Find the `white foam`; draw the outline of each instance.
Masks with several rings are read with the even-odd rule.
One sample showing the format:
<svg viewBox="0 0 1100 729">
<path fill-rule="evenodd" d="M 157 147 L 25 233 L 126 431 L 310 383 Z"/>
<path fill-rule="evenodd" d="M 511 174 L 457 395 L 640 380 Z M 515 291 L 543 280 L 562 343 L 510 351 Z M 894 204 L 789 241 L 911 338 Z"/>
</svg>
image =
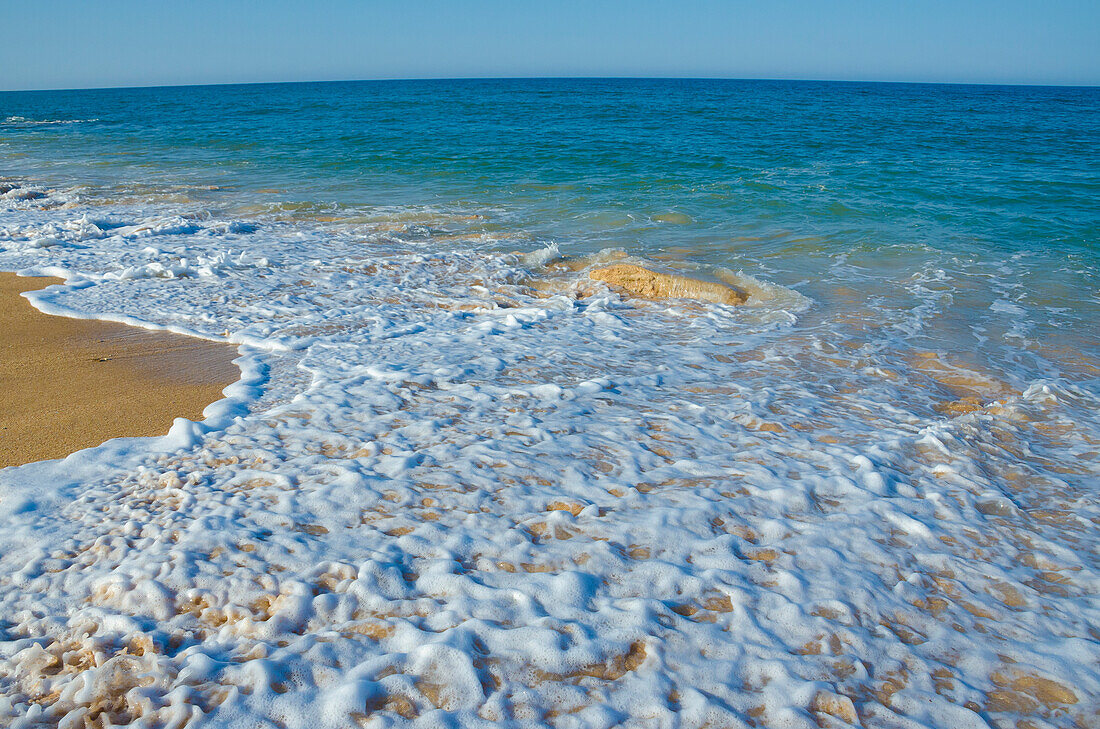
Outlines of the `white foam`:
<svg viewBox="0 0 1100 729">
<path fill-rule="evenodd" d="M 830 284 L 859 287 L 865 299 L 832 308 L 762 274 L 720 272 L 752 295 L 743 308 L 686 302 L 632 303 L 602 288 L 537 296 L 525 285 L 532 268 L 562 256 L 556 245 L 522 259 L 489 253 L 481 239 L 403 242 L 385 225 L 228 218 L 184 205 L 74 207 L 11 198 L 0 226 L 0 268 L 66 277 L 67 284 L 28 295 L 45 312 L 101 318 L 241 343 L 243 377 L 195 423 L 179 420 L 162 439 L 117 439 L 62 460 L 0 470 L 0 719 L 12 727 L 83 720 L 106 706 L 114 723 L 322 727 L 416 725 L 691 726 L 722 725 L 816 726 L 831 693 L 852 697 L 864 726 L 983 726 L 996 709 L 975 713 L 1016 670 L 1063 686 L 1077 701 L 1036 710 L 1048 724 L 1088 721 L 1100 691 L 1090 628 L 1100 623 L 1094 559 L 1100 399 L 1090 387 L 1058 377 L 1034 378 L 1020 388 L 989 373 L 972 381 L 1002 387 L 961 418 L 938 411 L 958 383 L 910 352 L 951 313 L 938 289 L 949 279 L 927 273 L 894 290 L 873 290 L 864 273 L 837 262 Z M 982 316 L 1020 316 L 987 303 Z"/>
<path fill-rule="evenodd" d="M 3 123 L 7 125 L 16 126 L 41 126 L 64 125 L 97 122 L 99 118 L 83 119 L 41 119 L 43 120 L 28 119 L 22 116 L 13 115 L 5 118 Z"/>
</svg>

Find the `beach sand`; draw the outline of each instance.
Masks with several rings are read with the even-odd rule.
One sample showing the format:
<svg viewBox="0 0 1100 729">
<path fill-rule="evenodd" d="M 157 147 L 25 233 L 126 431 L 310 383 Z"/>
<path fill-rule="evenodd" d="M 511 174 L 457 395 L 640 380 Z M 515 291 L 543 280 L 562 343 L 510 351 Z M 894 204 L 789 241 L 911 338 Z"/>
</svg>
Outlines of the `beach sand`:
<svg viewBox="0 0 1100 729">
<path fill-rule="evenodd" d="M 649 299 L 680 298 L 688 298 L 730 305 L 743 304 L 749 296 L 744 292 L 724 284 L 653 271 L 636 265 L 626 264 L 616 264 L 610 266 L 594 269 L 589 274 L 589 278 L 604 282 L 614 287 L 622 289 L 633 295 Z"/>
<path fill-rule="evenodd" d="M 203 408 L 222 397 L 221 389 L 240 378 L 239 369 L 231 363 L 237 356 L 236 347 L 169 333 L 152 331 L 115 323 L 46 315 L 37 310 L 19 293 L 63 282 L 55 278 L 27 278 L 0 272 L 0 468 L 38 460 L 56 458 L 121 436 L 153 436 L 166 434 L 176 416 L 201 421 Z"/>
</svg>

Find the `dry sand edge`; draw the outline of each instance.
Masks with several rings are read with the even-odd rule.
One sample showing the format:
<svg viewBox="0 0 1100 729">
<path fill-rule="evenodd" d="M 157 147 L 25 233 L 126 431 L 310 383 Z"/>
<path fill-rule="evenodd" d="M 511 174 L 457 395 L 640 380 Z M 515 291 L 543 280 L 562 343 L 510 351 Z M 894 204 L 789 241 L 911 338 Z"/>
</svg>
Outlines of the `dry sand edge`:
<svg viewBox="0 0 1100 729">
<path fill-rule="evenodd" d="M 117 437 L 157 436 L 166 434 L 177 416 L 201 422 L 205 406 L 222 398 L 222 389 L 239 380 L 242 373 L 232 361 L 238 357 L 237 346 L 167 332 L 147 330 L 118 323 L 47 315 L 34 308 L 21 293 L 65 282 L 54 277 L 23 277 L 0 271 L 0 468 L 46 459 L 59 458 Z"/>
</svg>

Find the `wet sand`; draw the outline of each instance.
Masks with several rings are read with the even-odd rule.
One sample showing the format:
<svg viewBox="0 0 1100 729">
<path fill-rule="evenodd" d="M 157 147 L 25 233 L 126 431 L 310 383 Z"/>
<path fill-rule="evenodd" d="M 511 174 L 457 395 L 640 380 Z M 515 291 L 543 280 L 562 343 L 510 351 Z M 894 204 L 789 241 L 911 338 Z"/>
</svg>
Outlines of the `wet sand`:
<svg viewBox="0 0 1100 729">
<path fill-rule="evenodd" d="M 38 460 L 58 458 L 116 437 L 164 435 L 178 416 L 201 421 L 203 408 L 222 397 L 221 389 L 240 378 L 239 370 L 231 361 L 237 357 L 237 347 L 169 333 L 152 331 L 115 323 L 50 316 L 37 311 L 20 293 L 63 282 L 55 278 L 26 278 L 0 272 L 0 468 Z"/>
<path fill-rule="evenodd" d="M 701 280 L 672 274 L 656 272 L 636 265 L 626 264 L 617 264 L 595 269 L 589 273 L 589 278 L 607 283 L 634 295 L 649 299 L 688 298 L 730 305 L 744 304 L 748 297 L 746 293 L 721 283 Z"/>
</svg>

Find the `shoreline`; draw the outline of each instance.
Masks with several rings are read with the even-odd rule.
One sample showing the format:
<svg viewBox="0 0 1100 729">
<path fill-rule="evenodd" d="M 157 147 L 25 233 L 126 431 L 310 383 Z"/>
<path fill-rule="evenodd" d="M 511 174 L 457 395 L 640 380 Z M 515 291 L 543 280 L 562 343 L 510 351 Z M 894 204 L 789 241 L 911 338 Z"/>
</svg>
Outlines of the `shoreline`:
<svg viewBox="0 0 1100 729">
<path fill-rule="evenodd" d="M 22 293 L 37 310 L 80 328 L 79 345 L 100 344 L 82 316 L 115 323 L 125 342 L 159 329 L 172 345 L 237 346 L 239 376 L 195 423 L 169 404 L 158 437 L 118 438 L 64 457 L 0 470 L 0 726 L 243 726 L 319 729 L 413 724 L 571 726 L 1021 727 L 1079 729 L 1100 714 L 1100 600 L 1100 260 L 1090 254 L 1093 222 L 1077 131 L 1092 123 L 1074 95 L 1056 111 L 1012 107 L 990 94 L 853 93 L 826 108 L 790 91 L 662 95 L 654 89 L 453 92 L 352 94 L 313 88 L 273 96 L 236 91 L 43 98 L 0 150 L 22 176 L 0 195 L 0 270 L 60 276 L 65 284 Z M 164 376 L 210 386 L 199 354 L 131 357 L 55 343 L 21 369 L 37 376 L 50 356 L 102 373 L 115 366 L 142 376 L 125 394 L 162 393 Z M 33 397 L 16 430 L 60 416 Z M 1030 139 L 1026 165 L 1013 147 L 988 140 Z M 898 117 L 914 124 L 867 126 L 863 121 Z"/>
<path fill-rule="evenodd" d="M 54 277 L 21 277 L 9 272 L 0 272 L 0 391 L 0 468 L 62 457 L 117 437 L 148 437 L 166 434 L 177 416 L 201 422 L 205 407 L 224 397 L 221 390 L 240 379 L 240 370 L 232 363 L 238 356 L 236 345 L 222 344 L 187 336 L 92 319 L 80 319 L 44 314 L 20 294 L 64 282 Z"/>
</svg>

